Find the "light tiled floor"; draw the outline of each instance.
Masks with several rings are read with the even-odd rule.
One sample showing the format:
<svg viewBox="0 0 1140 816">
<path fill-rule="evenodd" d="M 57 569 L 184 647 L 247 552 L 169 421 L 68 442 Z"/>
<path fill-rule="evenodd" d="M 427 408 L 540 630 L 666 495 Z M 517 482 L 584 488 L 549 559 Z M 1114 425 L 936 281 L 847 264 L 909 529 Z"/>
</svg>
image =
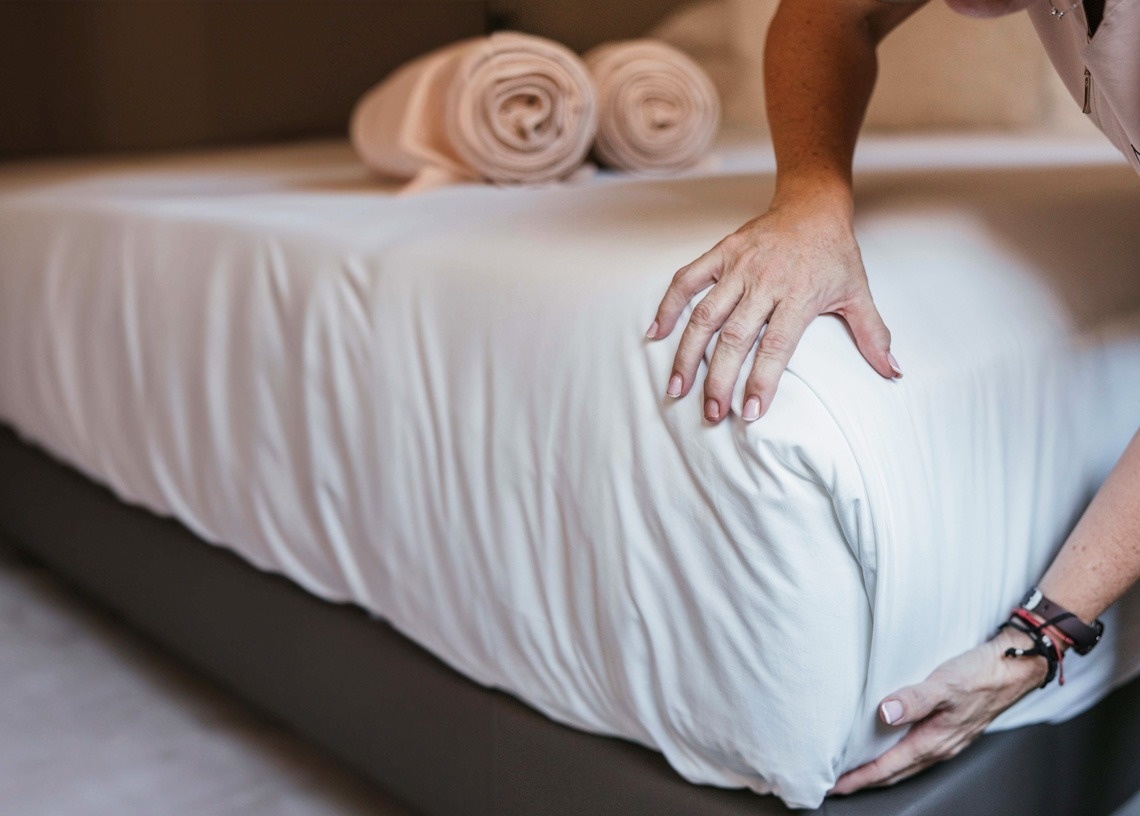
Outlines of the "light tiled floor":
<svg viewBox="0 0 1140 816">
<path fill-rule="evenodd" d="M 0 544 L 0 811 L 23 816 L 214 816 L 270 814 L 278 816 L 411 816 L 283 730 L 262 720 L 82 602 L 38 568 L 23 562 Z"/>
</svg>

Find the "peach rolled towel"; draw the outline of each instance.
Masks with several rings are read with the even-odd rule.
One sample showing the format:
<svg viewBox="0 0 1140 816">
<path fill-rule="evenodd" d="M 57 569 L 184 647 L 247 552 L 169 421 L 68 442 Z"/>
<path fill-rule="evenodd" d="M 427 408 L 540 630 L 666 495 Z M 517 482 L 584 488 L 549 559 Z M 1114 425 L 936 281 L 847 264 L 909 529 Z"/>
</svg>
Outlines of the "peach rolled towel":
<svg viewBox="0 0 1140 816">
<path fill-rule="evenodd" d="M 350 123 L 350 138 L 362 160 L 377 173 L 394 178 L 412 180 L 411 188 L 423 188 L 449 182 L 482 180 L 497 183 L 537 183 L 566 178 L 581 166 L 595 136 L 597 125 L 597 104 L 593 84 L 581 60 L 567 48 L 544 38 L 502 31 L 487 37 L 463 41 L 430 53 L 403 66 L 365 94 L 357 104 Z"/>
<path fill-rule="evenodd" d="M 648 174 L 668 173 L 694 166 L 706 154 L 719 127 L 720 103 L 715 87 L 701 67 L 684 53 L 671 46 L 651 40 L 632 40 L 602 44 L 587 52 L 583 58 L 594 79 L 598 92 L 600 111 L 599 127 L 594 152 L 599 162 L 611 167 Z"/>
</svg>

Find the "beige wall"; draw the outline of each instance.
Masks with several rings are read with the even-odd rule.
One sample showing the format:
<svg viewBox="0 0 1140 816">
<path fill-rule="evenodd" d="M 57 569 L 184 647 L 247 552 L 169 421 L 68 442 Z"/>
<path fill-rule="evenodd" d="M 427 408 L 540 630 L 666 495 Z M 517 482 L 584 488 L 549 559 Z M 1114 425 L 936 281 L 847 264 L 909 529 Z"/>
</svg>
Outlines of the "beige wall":
<svg viewBox="0 0 1140 816">
<path fill-rule="evenodd" d="M 644 34 L 673 8 L 682 5 L 681 0 L 554 0 L 489 0 L 488 6 L 492 21 L 500 28 L 510 28 L 553 38 L 580 52 L 601 41 L 634 37 Z"/>
</svg>

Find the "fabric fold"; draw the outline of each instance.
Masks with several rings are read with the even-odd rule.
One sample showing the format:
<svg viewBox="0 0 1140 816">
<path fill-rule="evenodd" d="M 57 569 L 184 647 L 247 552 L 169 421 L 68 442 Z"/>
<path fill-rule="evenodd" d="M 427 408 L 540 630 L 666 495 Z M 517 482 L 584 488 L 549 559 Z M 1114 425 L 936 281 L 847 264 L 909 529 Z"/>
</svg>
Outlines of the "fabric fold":
<svg viewBox="0 0 1140 816">
<path fill-rule="evenodd" d="M 504 184 L 548 182 L 568 177 L 582 165 L 597 128 L 597 102 L 592 82 L 581 60 L 565 47 L 544 38 L 502 31 L 488 37 L 463 41 L 430 53 L 403 66 L 364 95 L 352 113 L 350 139 L 361 158 L 375 172 L 392 178 L 410 180 L 415 189 L 458 180 L 485 181 Z"/>
<path fill-rule="evenodd" d="M 611 167 L 646 174 L 664 174 L 692 167 L 706 154 L 718 130 L 721 106 L 715 87 L 706 73 L 695 61 L 674 47 L 652 40 L 631 40 L 603 44 L 587 52 L 583 58 L 597 88 L 600 112 L 598 132 L 594 152 L 599 162 Z"/>
</svg>

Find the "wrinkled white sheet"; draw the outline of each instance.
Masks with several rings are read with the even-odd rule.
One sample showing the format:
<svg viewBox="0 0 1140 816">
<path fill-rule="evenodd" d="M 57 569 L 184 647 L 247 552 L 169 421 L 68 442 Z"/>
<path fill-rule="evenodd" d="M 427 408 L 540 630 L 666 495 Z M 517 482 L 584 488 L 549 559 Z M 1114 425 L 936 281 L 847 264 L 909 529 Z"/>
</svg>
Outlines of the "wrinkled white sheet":
<svg viewBox="0 0 1140 816">
<path fill-rule="evenodd" d="M 700 388 L 678 403 L 662 397 L 677 337 L 650 345 L 641 336 L 673 271 L 765 206 L 771 187 L 763 153 L 729 152 L 721 173 L 639 182 L 604 174 L 585 184 L 537 189 L 449 188 L 408 200 L 375 186 L 344 144 L 317 144 L 160 159 L 15 165 L 0 170 L 0 419 L 112 489 L 326 598 L 359 602 L 478 682 L 506 689 L 558 721 L 655 746 L 689 780 L 775 792 L 793 805 L 816 806 L 839 773 L 883 750 L 894 737 L 874 725 L 877 700 L 983 638 L 1038 575 L 1140 420 L 1140 323 L 1102 328 L 1140 304 L 1140 186 L 1126 166 L 1005 170 L 992 165 L 1025 165 L 1025 151 L 1006 139 L 981 152 L 990 168 L 943 170 L 872 173 L 862 179 L 858 230 L 872 286 L 907 376 L 889 383 L 866 367 L 837 319 L 812 324 L 764 421 L 709 426 L 700 419 Z M 1007 726 L 1074 715 L 1137 669 L 1140 613 L 1111 614 L 1106 645 L 1066 666 L 1067 685 L 1033 694 L 1001 720 Z M 871 142 L 862 155 L 886 157 L 892 148 Z"/>
</svg>

